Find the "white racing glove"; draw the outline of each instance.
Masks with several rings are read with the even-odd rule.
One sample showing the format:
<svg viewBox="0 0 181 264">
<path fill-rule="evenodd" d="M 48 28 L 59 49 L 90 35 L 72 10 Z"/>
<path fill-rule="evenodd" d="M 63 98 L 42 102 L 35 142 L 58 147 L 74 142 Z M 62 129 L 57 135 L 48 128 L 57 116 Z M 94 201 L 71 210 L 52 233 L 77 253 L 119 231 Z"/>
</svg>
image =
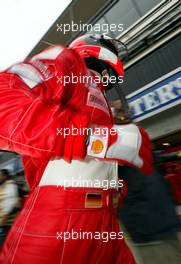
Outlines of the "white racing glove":
<svg viewBox="0 0 181 264">
<path fill-rule="evenodd" d="M 146 174 L 150 174 L 152 171 L 152 164 L 151 143 L 149 137 L 146 131 L 140 128 L 133 124 L 126 125 L 122 125 L 110 127 L 96 127 L 94 128 L 89 140 L 89 144 L 87 150 L 87 155 L 97 158 L 111 160 L 115 160 L 122 164 L 127 165 L 134 166 L 142 170 Z"/>
</svg>

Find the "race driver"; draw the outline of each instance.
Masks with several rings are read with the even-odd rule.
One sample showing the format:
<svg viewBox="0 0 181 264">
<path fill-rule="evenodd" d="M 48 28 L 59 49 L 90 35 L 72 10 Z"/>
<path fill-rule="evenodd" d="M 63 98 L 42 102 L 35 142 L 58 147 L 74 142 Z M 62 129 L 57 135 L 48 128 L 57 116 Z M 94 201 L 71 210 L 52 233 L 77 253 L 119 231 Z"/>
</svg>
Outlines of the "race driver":
<svg viewBox="0 0 181 264">
<path fill-rule="evenodd" d="M 30 195 L 23 209 L 9 233 L 0 256 L 0 263 L 22 264 L 79 263 L 114 263 L 131 264 L 135 263 L 133 256 L 124 241 L 117 219 L 117 208 L 119 204 L 119 199 L 117 175 L 117 166 L 118 162 L 135 166 L 149 174 L 151 169 L 150 141 L 145 131 L 132 124 L 117 128 L 113 123 L 112 114 L 104 95 L 107 90 L 113 85 L 109 81 L 106 85 L 101 81 L 97 83 L 97 77 L 114 76 L 118 81 L 123 75 L 122 64 L 118 56 L 118 42 L 100 35 L 84 35 L 72 43 L 68 48 L 61 46 L 53 46 L 37 54 L 21 63 L 14 65 L 0 74 L 0 148 L 5 150 L 14 151 L 22 155 L 26 179 L 30 187 Z M 70 79 L 72 75 L 77 76 L 79 81 L 64 82 L 65 78 Z M 82 76 L 91 76 L 86 83 L 80 81 Z M 82 133 L 82 129 L 87 129 L 89 133 Z M 104 184 L 106 180 L 108 184 L 106 189 Z"/>
</svg>

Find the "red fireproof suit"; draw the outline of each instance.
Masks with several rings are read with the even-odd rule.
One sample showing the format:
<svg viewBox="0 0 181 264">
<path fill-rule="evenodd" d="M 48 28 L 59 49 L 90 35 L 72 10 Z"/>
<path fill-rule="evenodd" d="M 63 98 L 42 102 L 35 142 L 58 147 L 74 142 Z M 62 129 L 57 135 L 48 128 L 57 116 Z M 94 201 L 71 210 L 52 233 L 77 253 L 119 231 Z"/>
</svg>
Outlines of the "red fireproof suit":
<svg viewBox="0 0 181 264">
<path fill-rule="evenodd" d="M 5 150 L 14 151 L 22 155 L 26 179 L 30 187 L 30 195 L 23 209 L 9 233 L 0 256 L 0 263 L 15 264 L 38 264 L 99 263 L 133 264 L 135 261 L 120 232 L 116 214 L 118 192 L 115 188 L 105 190 L 101 188 L 69 187 L 64 188 L 53 183 L 45 184 L 56 179 L 55 175 L 61 178 L 64 172 L 64 167 L 71 169 L 72 164 L 61 160 L 57 162 L 58 157 L 63 157 L 69 161 L 84 154 L 83 145 L 85 138 L 66 137 L 57 133 L 57 129 L 64 129 L 73 124 L 78 127 L 88 125 L 88 123 L 102 125 L 112 125 L 112 117 L 111 112 L 101 90 L 101 86 L 92 92 L 94 84 L 76 83 L 70 82 L 65 84 L 59 79 L 63 76 L 82 76 L 90 74 L 83 61 L 75 51 L 59 46 L 54 46 L 36 55 L 27 61 L 15 65 L 0 74 L 0 148 Z M 58 168 L 60 161 L 64 162 L 60 170 L 52 171 L 52 180 L 50 175 L 46 178 L 46 172 L 49 165 Z M 81 238 L 82 232 L 89 232 L 90 238 Z M 45 175 L 46 181 L 41 183 L 42 175 Z"/>
</svg>

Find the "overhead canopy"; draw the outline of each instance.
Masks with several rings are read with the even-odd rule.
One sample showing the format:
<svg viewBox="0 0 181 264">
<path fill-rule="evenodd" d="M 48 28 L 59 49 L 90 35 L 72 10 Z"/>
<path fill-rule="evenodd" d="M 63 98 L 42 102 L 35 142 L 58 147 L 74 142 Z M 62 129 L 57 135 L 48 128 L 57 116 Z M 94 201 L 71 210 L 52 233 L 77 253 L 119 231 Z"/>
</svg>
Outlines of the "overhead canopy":
<svg viewBox="0 0 181 264">
<path fill-rule="evenodd" d="M 71 3 L 65 10 L 58 18 L 47 32 L 42 38 L 32 51 L 30 55 L 34 54 L 51 44 L 55 44 L 59 43 L 63 44 L 67 44 L 72 40 L 76 37 L 75 36 L 79 35 L 81 31 L 80 30 L 76 31 L 75 28 L 76 30 L 76 26 L 74 29 L 75 31 L 69 30 L 71 31 L 68 31 L 69 27 L 68 25 L 72 25 L 72 23 L 77 24 L 79 29 L 81 29 L 82 24 L 86 24 L 93 23 L 92 19 L 96 17 L 96 19 L 102 14 L 107 7 L 113 4 L 118 1 L 102 0 L 96 1 L 74 0 Z M 67 24 L 66 29 L 66 33 L 65 35 L 63 31 L 61 31 L 61 25 L 64 25 Z"/>
</svg>

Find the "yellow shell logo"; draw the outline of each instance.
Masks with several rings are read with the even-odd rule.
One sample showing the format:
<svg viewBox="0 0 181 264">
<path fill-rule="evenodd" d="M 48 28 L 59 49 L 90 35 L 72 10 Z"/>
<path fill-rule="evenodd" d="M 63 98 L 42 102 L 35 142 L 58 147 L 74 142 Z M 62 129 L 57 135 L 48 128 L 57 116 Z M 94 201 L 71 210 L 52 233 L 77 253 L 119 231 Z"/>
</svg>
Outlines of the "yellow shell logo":
<svg viewBox="0 0 181 264">
<path fill-rule="evenodd" d="M 102 152 L 104 146 L 102 141 L 98 139 L 92 142 L 92 144 L 91 149 L 94 154 L 98 154 Z"/>
</svg>

